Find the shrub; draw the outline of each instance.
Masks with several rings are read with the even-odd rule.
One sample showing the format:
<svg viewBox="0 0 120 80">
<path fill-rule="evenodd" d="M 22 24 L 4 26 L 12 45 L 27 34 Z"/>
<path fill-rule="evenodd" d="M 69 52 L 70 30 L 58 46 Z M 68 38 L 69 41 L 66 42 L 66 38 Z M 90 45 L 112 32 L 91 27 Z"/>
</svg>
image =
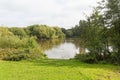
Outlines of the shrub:
<svg viewBox="0 0 120 80">
<path fill-rule="evenodd" d="M 94 57 L 89 55 L 90 54 L 77 54 L 75 57 L 75 59 L 79 59 L 81 61 L 88 63 L 97 63 L 98 62 Z"/>
<path fill-rule="evenodd" d="M 28 59 L 42 58 L 44 57 L 44 55 L 39 48 L 39 50 L 36 48 L 30 49 L 26 49 L 22 48 L 24 49 L 1 49 L 0 52 L 0 58 L 3 60 L 18 61 L 25 59 L 23 60 Z"/>
<path fill-rule="evenodd" d="M 3 57 L 2 56 L 2 60 L 6 60 L 15 61 L 19 61 L 24 59 L 28 59 L 28 55 L 25 53 L 20 53 L 18 50 L 18 53 L 14 53 L 13 51 L 13 54 L 6 53 L 9 54 Z"/>
<path fill-rule="evenodd" d="M 30 48 L 38 47 L 36 40 L 35 41 L 34 37 L 28 38 L 30 37 L 26 38 L 22 38 L 21 40 L 18 36 L 2 36 L 4 37 L 0 37 L 0 41 L 1 45 L 0 43 L 0 48 L 27 48 L 32 47 Z"/>
<path fill-rule="evenodd" d="M 44 56 L 44 55 L 39 45 L 39 43 L 38 45 L 34 37 L 29 37 L 31 38 L 27 37 L 23 38 L 22 39 L 17 36 L 0 36 L 0 59 L 7 60 L 18 61 L 24 59 L 28 59 L 32 58 L 30 59 L 36 58 L 40 57 L 38 58 L 43 58 Z"/>
<path fill-rule="evenodd" d="M 22 38 L 27 36 L 27 34 L 24 29 L 25 28 L 21 28 L 13 27 L 14 28 L 9 28 L 9 32 L 10 31 L 15 35 L 20 36 L 18 37 Z"/>
</svg>

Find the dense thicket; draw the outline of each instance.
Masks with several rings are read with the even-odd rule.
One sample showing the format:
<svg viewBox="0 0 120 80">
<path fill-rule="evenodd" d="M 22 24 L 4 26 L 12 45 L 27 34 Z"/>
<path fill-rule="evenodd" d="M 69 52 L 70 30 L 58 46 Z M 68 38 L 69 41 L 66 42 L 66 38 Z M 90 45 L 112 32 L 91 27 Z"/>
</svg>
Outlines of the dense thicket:
<svg viewBox="0 0 120 80">
<path fill-rule="evenodd" d="M 0 27 L 0 59 L 7 60 L 12 60 L 16 61 L 24 59 L 26 59 L 39 58 L 37 57 L 42 58 L 44 57 L 44 55 L 40 47 L 37 43 L 34 37 L 24 37 L 23 38 L 23 35 L 21 39 L 21 35 L 17 34 L 18 35 L 20 36 L 16 36 L 16 34 L 14 36 L 14 33 L 10 32 L 8 28 L 6 28 Z M 19 31 L 18 29 L 17 31 Z"/>
<path fill-rule="evenodd" d="M 85 46 L 89 51 L 88 53 L 84 52 L 84 53 L 85 54 L 81 53 L 78 55 L 76 57 L 83 60 L 83 61 L 90 62 L 97 62 L 102 61 L 109 62 L 113 63 L 120 64 L 120 0 L 104 0 L 98 4 L 101 4 L 96 8 L 94 10 L 91 16 L 87 17 L 87 20 L 80 20 L 79 25 L 77 25 L 73 28 L 71 30 L 73 34 L 73 36 L 77 36 L 81 38 L 82 39 Z"/>
<path fill-rule="evenodd" d="M 13 33 L 15 35 L 21 37 L 19 38 L 27 37 L 27 34 L 25 30 L 24 29 L 24 28 L 12 27 L 13 28 L 9 28 L 9 31 Z"/>
</svg>

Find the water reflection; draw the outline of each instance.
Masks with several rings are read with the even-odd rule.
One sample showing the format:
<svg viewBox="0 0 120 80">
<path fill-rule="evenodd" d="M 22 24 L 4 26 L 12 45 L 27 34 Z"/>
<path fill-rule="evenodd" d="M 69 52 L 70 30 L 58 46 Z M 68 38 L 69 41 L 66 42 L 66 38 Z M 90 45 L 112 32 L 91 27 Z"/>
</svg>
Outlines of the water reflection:
<svg viewBox="0 0 120 80">
<path fill-rule="evenodd" d="M 50 40 L 40 40 L 39 43 L 41 46 L 43 50 L 49 50 L 53 48 L 54 47 L 58 46 L 63 43 L 65 39 L 52 39 Z"/>
<path fill-rule="evenodd" d="M 39 42 L 41 46 L 48 58 L 52 58 L 57 59 L 55 58 L 60 59 L 65 59 L 74 58 L 74 56 L 78 53 L 83 54 L 91 52 L 90 51 L 90 49 L 85 47 L 85 44 L 83 40 L 76 38 L 71 38 L 67 39 L 59 39 L 47 40 L 43 40 L 39 41 Z M 109 52 L 113 52 L 114 50 L 112 46 L 109 46 L 108 48 Z"/>
<path fill-rule="evenodd" d="M 77 39 L 56 39 L 52 40 L 48 40 L 44 41 L 46 40 L 42 41 L 39 42 L 44 51 L 48 58 L 61 59 L 67 59 L 72 58 L 78 53 L 79 53 L 80 48 L 79 45 L 81 44 L 77 43 L 80 41 Z"/>
</svg>

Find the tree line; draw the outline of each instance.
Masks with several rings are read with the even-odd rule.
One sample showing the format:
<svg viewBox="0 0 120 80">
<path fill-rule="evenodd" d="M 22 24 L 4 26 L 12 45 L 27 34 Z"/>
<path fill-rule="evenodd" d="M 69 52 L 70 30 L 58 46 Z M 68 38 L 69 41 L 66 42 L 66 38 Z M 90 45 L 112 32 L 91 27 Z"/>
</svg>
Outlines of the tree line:
<svg viewBox="0 0 120 80">
<path fill-rule="evenodd" d="M 45 53 L 44 55 L 43 51 L 37 41 L 41 40 L 42 39 L 49 39 L 64 38 L 65 36 L 64 34 L 59 27 L 52 27 L 45 25 L 32 25 L 30 26 L 29 26 L 25 28 L 12 27 L 10 28 L 4 27 L 0 27 L 0 59 L 5 60 L 9 60 L 18 61 L 23 59 L 44 58 L 45 58 Z"/>
<path fill-rule="evenodd" d="M 88 53 L 84 52 L 77 55 L 76 58 L 81 59 L 86 62 L 91 62 L 89 63 L 98 62 L 108 62 L 116 64 L 120 64 L 120 0 L 103 0 L 97 4 L 99 4 L 99 6 L 95 7 L 91 15 L 86 18 L 86 20 L 81 20 L 79 21 L 79 25 L 77 25 L 74 27 L 70 29 L 67 29 L 67 30 L 63 28 L 62 30 L 66 35 L 68 37 L 80 37 L 85 48 L 86 48 L 90 51 Z"/>
<path fill-rule="evenodd" d="M 82 47 L 87 48 L 89 52 L 82 51 L 80 54 L 76 55 L 76 58 L 86 62 L 93 63 L 101 62 L 104 63 L 108 62 L 116 64 L 120 64 L 120 0 L 101 0 L 103 1 L 99 2 L 99 6 L 95 7 L 91 15 L 86 17 L 86 19 L 84 20 L 80 20 L 78 25 L 76 25 L 70 29 L 61 28 L 57 27 L 53 27 L 45 25 L 32 25 L 25 28 L 20 28 L 16 27 L 12 28 L 6 28 L 0 27 L 0 59 L 9 60 L 21 60 L 22 58 L 25 59 L 32 56 L 33 58 L 33 55 L 38 57 L 38 54 L 40 54 L 40 58 L 41 57 L 45 56 L 40 48 L 41 47 L 37 44 L 37 40 L 46 39 L 52 39 L 70 37 L 79 37 L 82 45 Z"/>
</svg>

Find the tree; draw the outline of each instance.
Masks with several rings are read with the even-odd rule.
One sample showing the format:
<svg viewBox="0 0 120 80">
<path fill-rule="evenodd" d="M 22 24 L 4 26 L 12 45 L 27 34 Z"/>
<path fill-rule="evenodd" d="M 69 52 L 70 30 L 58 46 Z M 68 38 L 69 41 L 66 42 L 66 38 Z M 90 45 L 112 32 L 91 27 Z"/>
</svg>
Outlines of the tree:
<svg viewBox="0 0 120 80">
<path fill-rule="evenodd" d="M 66 31 L 66 36 L 69 37 L 73 37 L 73 34 L 72 29 L 71 31 L 70 29 Z"/>
<path fill-rule="evenodd" d="M 33 26 L 29 26 L 28 25 L 27 30 L 30 36 L 35 36 L 39 39 L 48 39 L 57 38 L 61 38 L 65 37 L 65 36 L 61 29 L 57 27 L 52 27 L 45 25 L 31 25 Z"/>
<path fill-rule="evenodd" d="M 14 34 L 7 29 L 9 28 L 0 27 L 0 37 L 5 36 L 10 36 Z"/>
<path fill-rule="evenodd" d="M 14 28 L 9 28 L 9 29 L 13 34 L 18 36 L 22 38 L 27 36 L 27 34 L 24 29 L 25 28 L 21 28 L 13 27 Z"/>
<path fill-rule="evenodd" d="M 105 0 L 105 9 L 104 7 L 105 10 L 104 11 L 105 15 L 104 13 L 105 21 L 105 22 L 108 28 L 109 27 L 110 28 L 110 32 L 113 33 L 109 36 L 111 37 L 110 42 L 111 40 L 112 45 L 114 45 L 116 49 L 116 55 L 115 53 L 117 61 L 120 62 L 120 0 Z"/>
<path fill-rule="evenodd" d="M 65 36 L 66 35 L 62 32 L 61 28 L 57 27 L 53 27 L 53 28 L 55 31 L 56 38 L 64 38 Z"/>
</svg>

